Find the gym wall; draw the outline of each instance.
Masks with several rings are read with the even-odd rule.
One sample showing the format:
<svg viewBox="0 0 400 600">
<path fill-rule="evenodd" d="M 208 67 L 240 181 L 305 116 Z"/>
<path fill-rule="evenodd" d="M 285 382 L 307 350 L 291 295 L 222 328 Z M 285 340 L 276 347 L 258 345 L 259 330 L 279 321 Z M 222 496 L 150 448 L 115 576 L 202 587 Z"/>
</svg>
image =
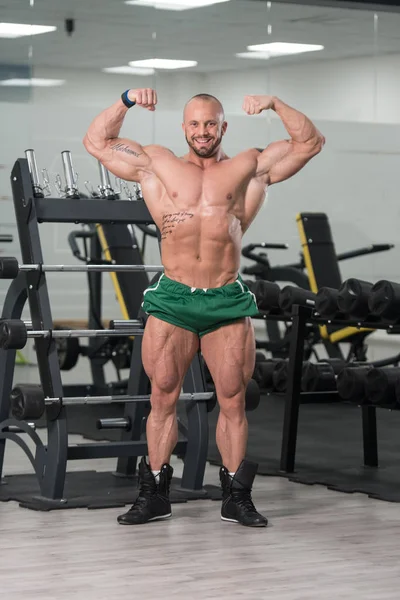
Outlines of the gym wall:
<svg viewBox="0 0 400 600">
<path fill-rule="evenodd" d="M 182 107 L 193 94 L 204 91 L 217 95 L 224 104 L 229 125 L 223 146 L 230 155 L 250 146 L 260 147 L 287 134 L 273 113 L 250 118 L 240 111 L 244 94 L 272 93 L 306 113 L 322 131 L 327 141 L 324 151 L 292 179 L 270 189 L 267 202 L 247 233 L 244 241 L 284 241 L 290 244 L 289 251 L 272 251 L 269 256 L 274 264 L 296 261 L 300 248 L 294 217 L 301 211 L 328 212 L 338 252 L 377 242 L 393 242 L 397 247 L 390 252 L 344 262 L 341 267 L 343 278 L 355 276 L 373 281 L 382 277 L 398 280 L 399 245 L 398 224 L 398 160 L 400 149 L 400 109 L 396 101 L 399 91 L 400 41 L 389 34 L 395 26 L 400 31 L 400 14 L 379 14 L 378 27 L 374 12 L 296 6 L 302 25 L 298 25 L 296 41 L 317 43 L 330 36 L 335 49 L 328 58 L 302 55 L 294 60 L 240 61 L 240 68 L 205 72 L 191 71 L 161 73 L 148 77 L 103 74 L 99 69 L 49 68 L 35 58 L 36 39 L 32 43 L 31 73 L 33 77 L 66 79 L 62 87 L 24 89 L 0 87 L 0 121 L 5 143 L 0 146 L 0 233 L 14 228 L 13 208 L 10 196 L 9 174 L 14 160 L 30 147 L 35 149 L 40 168 L 47 167 L 52 182 L 61 168 L 61 150 L 71 150 L 81 190 L 88 179 L 95 188 L 99 180 L 96 161 L 83 149 L 82 138 L 93 117 L 116 100 L 126 87 L 156 87 L 160 103 L 155 113 L 131 110 L 121 133 L 145 144 L 154 142 L 169 146 L 175 153 L 184 153 L 186 145 L 181 128 Z M 85 318 L 88 294 L 83 275 L 66 273 L 49 277 L 54 318 Z M 44 225 L 42 242 L 46 262 L 68 263 L 73 260 L 65 239 L 71 226 Z M 249 42 L 259 17 L 259 3 L 237 0 L 220 9 L 228 11 L 227 28 L 233 24 L 237 8 L 245 4 L 249 17 L 247 24 Z M 108 317 L 119 316 L 109 278 L 105 275 L 104 314 Z M 274 4 L 262 23 L 264 31 L 271 22 L 274 39 L 279 39 L 279 2 Z M 159 257 L 157 245 L 149 243 L 145 262 L 157 264 Z M 181 44 L 180 58 L 191 58 L 191 41 L 187 35 Z M 348 45 L 350 56 L 336 57 L 339 45 Z M 281 37 L 290 38 L 288 12 Z M 0 282 L 0 304 L 8 286 Z M 231 42 L 227 54 L 241 50 Z M 356 45 L 365 49 L 351 58 Z M 131 52 L 141 54 L 139 40 Z M 201 11 L 190 11 L 194 22 Z M 10 253 L 10 245 L 2 248 L 3 253 Z M 253 43 L 263 42 L 260 33 Z M 165 19 L 173 19 L 173 15 L 165 13 Z M 18 254 L 16 243 L 11 253 Z M 119 56 L 114 64 L 122 64 Z M 226 34 L 220 29 L 220 38 Z"/>
</svg>

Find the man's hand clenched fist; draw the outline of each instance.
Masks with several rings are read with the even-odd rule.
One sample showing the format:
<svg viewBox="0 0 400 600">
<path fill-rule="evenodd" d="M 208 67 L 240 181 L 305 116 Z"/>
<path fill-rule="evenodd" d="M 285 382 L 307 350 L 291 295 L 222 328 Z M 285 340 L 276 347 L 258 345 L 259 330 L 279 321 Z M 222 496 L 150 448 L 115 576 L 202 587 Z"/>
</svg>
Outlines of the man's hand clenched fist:
<svg viewBox="0 0 400 600">
<path fill-rule="evenodd" d="M 128 96 L 129 100 L 146 109 L 150 111 L 154 111 L 157 103 L 157 96 L 156 91 L 149 88 L 145 88 L 141 89 L 133 89 L 129 90 Z"/>
<path fill-rule="evenodd" d="M 270 109 L 274 107 L 274 97 L 269 95 L 250 95 L 244 97 L 243 109 L 248 115 L 260 114 L 262 111 Z"/>
</svg>

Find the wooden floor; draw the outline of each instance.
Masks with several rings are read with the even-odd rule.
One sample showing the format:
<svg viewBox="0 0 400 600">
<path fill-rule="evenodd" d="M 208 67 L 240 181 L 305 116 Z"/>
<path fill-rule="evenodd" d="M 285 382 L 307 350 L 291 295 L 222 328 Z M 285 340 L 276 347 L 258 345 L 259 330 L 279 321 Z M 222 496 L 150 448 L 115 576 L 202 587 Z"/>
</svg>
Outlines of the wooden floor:
<svg viewBox="0 0 400 600">
<path fill-rule="evenodd" d="M 0 503 L 0 600 L 214 600 L 381 600 L 400 600 L 400 505 L 371 500 L 365 496 L 340 494 L 318 486 L 309 487 L 289 482 L 282 478 L 257 477 L 253 497 L 258 508 L 270 518 L 270 526 L 265 529 L 250 529 L 220 521 L 219 502 L 197 501 L 173 506 L 173 518 L 169 521 L 133 527 L 119 526 L 115 520 L 121 509 L 92 510 L 74 509 L 44 513 L 22 509 L 15 503 Z M 32 471 L 30 464 L 21 450 L 14 443 L 7 443 L 5 475 Z M 95 461 L 78 461 L 69 463 L 69 470 L 113 470 L 116 460 L 107 459 Z M 38 381 L 37 368 L 17 368 L 16 381 Z M 87 367 L 82 360 L 82 366 L 62 376 L 76 382 L 87 377 Z M 218 468 L 208 466 L 205 483 L 218 484 Z M 176 460 L 173 464 L 177 476 L 182 471 L 182 464 Z M 80 441 L 79 436 L 71 436 L 71 443 Z"/>
<path fill-rule="evenodd" d="M 288 482 L 284 479 L 257 477 L 253 496 L 257 507 L 271 519 L 267 529 L 248 529 L 238 525 L 222 522 L 219 517 L 219 502 L 197 501 L 173 506 L 172 520 L 133 527 L 119 526 L 115 520 L 121 509 L 92 510 L 74 509 L 44 513 L 19 508 L 16 503 L 0 503 L 0 597 L 5 600 L 104 600 L 143 599 L 204 600 L 208 599 L 335 600 L 398 600 L 400 596 L 400 506 L 373 500 L 361 495 L 348 495 L 332 492 L 318 486 L 310 487 Z M 11 443 L 7 446 L 5 474 L 30 472 L 30 465 L 18 447 Z M 113 469 L 114 459 L 70 463 L 70 469 Z M 209 466 L 206 475 L 206 483 L 218 483 L 218 468 Z M 182 468 L 177 460 L 174 465 L 177 474 Z"/>
</svg>

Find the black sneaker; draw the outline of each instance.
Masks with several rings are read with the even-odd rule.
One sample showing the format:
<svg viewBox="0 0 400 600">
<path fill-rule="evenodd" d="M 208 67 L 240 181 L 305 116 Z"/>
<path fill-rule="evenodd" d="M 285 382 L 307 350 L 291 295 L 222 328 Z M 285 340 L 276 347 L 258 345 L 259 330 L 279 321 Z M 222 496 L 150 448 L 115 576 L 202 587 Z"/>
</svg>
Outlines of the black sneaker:
<svg viewBox="0 0 400 600">
<path fill-rule="evenodd" d="M 228 471 L 224 466 L 220 470 L 220 479 L 222 487 L 223 497 L 221 512 L 221 519 L 230 522 L 239 523 L 245 526 L 254 527 L 265 527 L 268 522 L 267 518 L 258 513 L 252 501 L 251 494 L 252 485 L 256 474 L 258 465 L 249 461 L 243 460 L 233 478 L 230 476 Z"/>
<path fill-rule="evenodd" d="M 120 515 L 117 519 L 119 524 L 128 525 L 143 524 L 152 521 L 166 519 L 171 517 L 171 505 L 169 499 L 169 490 L 173 472 L 172 466 L 164 464 L 160 471 L 158 485 L 144 456 L 139 465 L 139 479 L 140 489 L 138 497 L 131 508 L 127 513 Z"/>
</svg>

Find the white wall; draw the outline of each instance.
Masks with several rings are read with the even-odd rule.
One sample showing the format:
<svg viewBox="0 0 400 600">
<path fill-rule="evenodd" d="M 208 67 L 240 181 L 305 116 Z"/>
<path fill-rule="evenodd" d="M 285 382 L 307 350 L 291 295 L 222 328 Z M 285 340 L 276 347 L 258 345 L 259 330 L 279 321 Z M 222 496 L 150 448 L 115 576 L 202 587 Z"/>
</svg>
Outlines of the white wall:
<svg viewBox="0 0 400 600">
<path fill-rule="evenodd" d="M 331 61 L 313 61 L 308 63 L 275 67 L 271 66 L 272 62 L 260 61 L 261 67 L 235 73 L 228 72 L 211 74 L 207 78 L 207 85 L 223 102 L 227 112 L 231 114 L 241 113 L 241 100 L 245 94 L 273 94 L 299 107 L 314 119 L 345 122 L 400 123 L 400 108 L 397 99 L 400 93 L 400 53 L 391 55 Z"/>
<path fill-rule="evenodd" d="M 400 84 L 397 75 L 400 64 L 399 55 L 378 58 L 375 67 L 370 59 L 329 62 L 267 70 L 264 64 L 250 71 L 197 75 L 190 72 L 135 79 L 89 72 L 36 70 L 34 76 L 66 78 L 67 84 L 61 88 L 35 89 L 31 103 L 0 103 L 0 123 L 5 142 L 0 149 L 0 209 L 0 233 L 15 226 L 8 176 L 14 161 L 28 147 L 34 147 L 41 167 L 46 166 L 53 180 L 56 173 L 61 171 L 61 150 L 71 150 L 81 184 L 88 179 L 98 184 L 97 162 L 82 147 L 82 138 L 91 119 L 101 110 L 115 101 L 126 87 L 157 86 L 159 105 L 156 113 L 130 111 L 121 133 L 145 144 L 153 141 L 167 145 L 177 153 L 185 152 L 185 142 L 180 126 L 183 103 L 193 94 L 204 91 L 218 95 L 225 105 L 229 126 L 224 149 L 232 154 L 246 147 L 266 145 L 270 141 L 286 135 L 275 115 L 246 116 L 241 111 L 243 96 L 249 93 L 273 93 L 306 113 L 315 121 L 328 140 L 324 151 L 294 178 L 271 189 L 268 202 L 247 234 L 245 240 L 288 241 L 290 251 L 270 253 L 273 263 L 295 260 L 300 249 L 295 223 L 295 213 L 302 211 L 323 211 L 329 214 L 338 252 L 377 241 L 398 243 L 399 210 L 398 206 L 400 135 L 400 108 L 395 99 L 400 91 Z M 53 317 L 86 317 L 87 297 L 82 275 L 64 274 L 50 277 Z M 374 280 L 384 277 L 400 280 L 398 270 L 399 252 L 398 248 L 390 253 L 343 263 L 343 277 L 356 276 Z M 66 241 L 67 232 L 73 227 L 61 225 L 42 225 L 45 261 L 69 263 L 72 259 Z M 111 286 L 107 283 L 105 291 L 104 313 L 108 317 L 119 316 Z M 153 244 L 146 256 L 147 263 L 158 263 L 158 248 Z M 0 294 L 7 289 L 6 282 L 0 282 Z M 379 85 L 374 88 L 374 67 Z M 10 253 L 10 247 L 3 246 L 3 254 Z"/>
</svg>

